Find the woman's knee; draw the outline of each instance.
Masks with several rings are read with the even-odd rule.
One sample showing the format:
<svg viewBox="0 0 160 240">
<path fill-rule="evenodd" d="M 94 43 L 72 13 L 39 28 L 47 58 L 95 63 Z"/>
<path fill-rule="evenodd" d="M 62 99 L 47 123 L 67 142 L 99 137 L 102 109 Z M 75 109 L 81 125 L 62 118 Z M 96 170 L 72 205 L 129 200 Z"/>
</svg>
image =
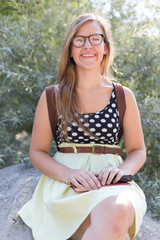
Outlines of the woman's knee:
<svg viewBox="0 0 160 240">
<path fill-rule="evenodd" d="M 109 221 L 109 225 L 113 232 L 115 232 L 120 235 L 125 235 L 125 234 L 127 231 L 129 227 L 127 207 L 125 205 L 121 204 L 115 204 L 112 209 L 112 211 L 110 211 L 110 216 L 108 220 Z"/>
<path fill-rule="evenodd" d="M 119 199 L 116 199 L 116 200 L 112 202 L 109 208 L 110 208 L 110 212 L 114 221 L 118 221 L 119 222 L 121 220 L 127 221 L 127 220 L 129 213 L 128 203 L 125 201 L 119 201 Z"/>
<path fill-rule="evenodd" d="M 104 239 L 104 236 L 113 236 L 117 238 L 115 239 L 122 239 L 129 240 L 129 238 L 124 239 L 130 226 L 132 217 L 131 209 L 131 204 L 126 200 L 122 198 L 116 197 L 112 197 L 104 200 L 93 209 L 91 213 L 84 222 L 79 228 L 76 232 L 71 238 L 72 240 L 76 239 L 77 240 L 82 238 L 83 234 L 86 235 L 84 239 L 89 239 L 87 235 L 84 233 L 90 229 L 90 231 L 94 237 L 95 240 L 97 235 L 100 239 Z M 102 238 L 100 238 L 100 235 L 102 235 Z M 134 215 L 133 218 L 134 220 Z"/>
<path fill-rule="evenodd" d="M 103 226 L 107 228 L 106 229 L 110 228 L 110 230 L 115 232 L 118 234 L 125 234 L 128 230 L 134 220 L 134 211 L 132 206 L 128 200 L 118 197 L 110 197 L 112 198 L 108 198 L 103 201 L 92 211 L 91 216 L 91 220 L 92 222 L 97 218 L 96 222 L 99 221 L 100 224 L 101 220 L 107 226 Z M 98 215 L 98 219 L 97 217 Z"/>
</svg>

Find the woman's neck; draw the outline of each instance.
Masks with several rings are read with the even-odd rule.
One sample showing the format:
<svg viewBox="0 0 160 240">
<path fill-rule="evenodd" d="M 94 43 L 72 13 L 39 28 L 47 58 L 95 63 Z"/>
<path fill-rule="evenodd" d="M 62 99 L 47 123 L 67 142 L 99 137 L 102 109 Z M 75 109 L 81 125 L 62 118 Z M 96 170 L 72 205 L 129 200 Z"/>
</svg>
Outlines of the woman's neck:
<svg viewBox="0 0 160 240">
<path fill-rule="evenodd" d="M 88 90 L 86 89 L 90 89 L 97 88 L 95 87 L 102 85 L 100 84 L 104 84 L 104 79 L 106 82 L 106 79 L 101 75 L 99 71 L 89 70 L 84 71 L 84 70 L 82 71 L 78 71 L 77 74 L 77 81 L 78 79 L 77 86 L 78 88 L 82 88 Z"/>
</svg>

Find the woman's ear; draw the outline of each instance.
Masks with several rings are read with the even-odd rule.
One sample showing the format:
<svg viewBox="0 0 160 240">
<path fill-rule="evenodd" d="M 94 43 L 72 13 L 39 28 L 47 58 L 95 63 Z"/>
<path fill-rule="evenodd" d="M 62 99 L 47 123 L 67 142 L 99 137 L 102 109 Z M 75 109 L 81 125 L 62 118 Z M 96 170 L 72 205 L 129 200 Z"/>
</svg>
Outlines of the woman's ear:
<svg viewBox="0 0 160 240">
<path fill-rule="evenodd" d="M 107 55 L 108 53 L 108 48 L 107 43 L 104 43 L 104 55 Z"/>
</svg>

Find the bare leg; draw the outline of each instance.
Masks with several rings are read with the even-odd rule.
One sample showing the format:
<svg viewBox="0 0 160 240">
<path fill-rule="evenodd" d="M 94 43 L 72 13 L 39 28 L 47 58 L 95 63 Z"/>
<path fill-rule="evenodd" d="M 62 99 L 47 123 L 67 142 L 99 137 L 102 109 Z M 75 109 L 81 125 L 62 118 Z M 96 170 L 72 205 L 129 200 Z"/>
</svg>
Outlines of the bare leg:
<svg viewBox="0 0 160 240">
<path fill-rule="evenodd" d="M 67 240 L 81 240 L 83 235 L 89 227 L 90 225 L 90 215 L 89 215 L 80 226 L 76 232 L 72 235 L 70 239 Z"/>
<path fill-rule="evenodd" d="M 134 210 L 132 204 L 127 200 L 123 198 L 115 196 L 116 197 L 111 197 L 106 199 L 96 206 L 92 211 L 90 215 L 91 219 L 91 223 L 90 225 L 85 232 L 82 238 L 82 240 L 114 240 L 129 240 L 129 236 L 127 234 L 129 228 L 130 228 L 134 221 Z"/>
</svg>

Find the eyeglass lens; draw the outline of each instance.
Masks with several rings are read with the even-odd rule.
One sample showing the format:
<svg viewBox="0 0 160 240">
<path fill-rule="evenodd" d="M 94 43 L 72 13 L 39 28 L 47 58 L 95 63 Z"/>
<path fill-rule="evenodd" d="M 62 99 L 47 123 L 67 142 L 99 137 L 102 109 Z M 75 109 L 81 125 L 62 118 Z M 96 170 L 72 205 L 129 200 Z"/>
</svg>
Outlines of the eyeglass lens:
<svg viewBox="0 0 160 240">
<path fill-rule="evenodd" d="M 99 45 L 102 41 L 103 35 L 101 34 L 93 34 L 91 35 L 86 37 L 84 36 L 75 36 L 72 41 L 72 44 L 76 47 L 81 47 L 85 44 L 87 37 L 89 41 L 92 45 L 98 46 L 96 45 Z"/>
</svg>

